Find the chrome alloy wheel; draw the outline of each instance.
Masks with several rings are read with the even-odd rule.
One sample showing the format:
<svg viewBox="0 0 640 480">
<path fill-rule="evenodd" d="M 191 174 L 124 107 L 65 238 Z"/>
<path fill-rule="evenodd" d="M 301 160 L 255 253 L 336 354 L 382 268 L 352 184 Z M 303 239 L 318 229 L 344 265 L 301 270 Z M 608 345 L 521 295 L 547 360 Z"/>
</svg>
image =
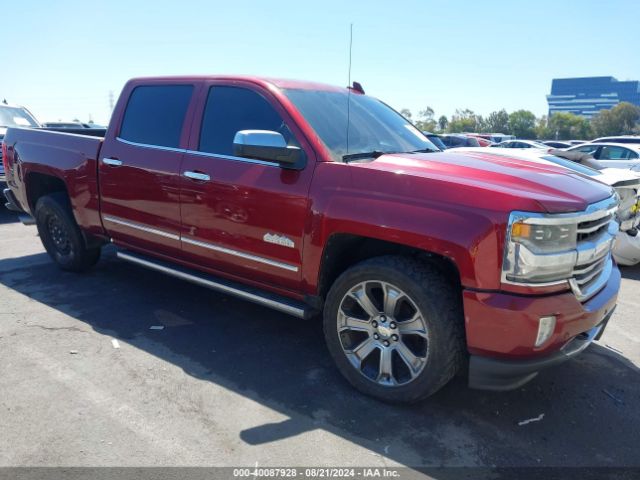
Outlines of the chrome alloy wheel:
<svg viewBox="0 0 640 480">
<path fill-rule="evenodd" d="M 401 289 L 389 283 L 381 281 L 366 281 L 356 285 L 347 292 L 342 299 L 338 310 L 337 327 L 341 345 L 344 353 L 354 367 L 369 380 L 384 386 L 396 386 L 406 384 L 414 380 L 423 370 L 427 362 L 428 350 L 428 333 L 425 320 L 413 300 Z"/>
</svg>

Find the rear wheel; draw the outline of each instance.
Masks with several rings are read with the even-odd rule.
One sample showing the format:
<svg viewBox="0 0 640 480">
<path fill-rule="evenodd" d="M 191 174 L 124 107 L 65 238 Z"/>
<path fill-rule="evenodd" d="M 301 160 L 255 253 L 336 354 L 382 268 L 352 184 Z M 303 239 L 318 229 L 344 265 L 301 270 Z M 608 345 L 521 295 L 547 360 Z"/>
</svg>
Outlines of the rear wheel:
<svg viewBox="0 0 640 480">
<path fill-rule="evenodd" d="M 461 304 L 457 288 L 449 283 L 440 273 L 413 259 L 396 256 L 384 256 L 365 261 L 347 270 L 336 280 L 327 297 L 324 315 L 324 330 L 329 350 L 342 374 L 360 391 L 383 400 L 393 402 L 413 402 L 431 395 L 447 383 L 461 367 L 464 357 L 464 336 Z"/>
<path fill-rule="evenodd" d="M 47 252 L 60 268 L 64 270 L 77 272 L 84 271 L 96 264 L 100 257 L 101 247 L 87 248 L 85 240 L 73 216 L 67 196 L 63 193 L 59 192 L 41 197 L 37 202 L 35 210 L 35 215 L 39 236 Z"/>
</svg>

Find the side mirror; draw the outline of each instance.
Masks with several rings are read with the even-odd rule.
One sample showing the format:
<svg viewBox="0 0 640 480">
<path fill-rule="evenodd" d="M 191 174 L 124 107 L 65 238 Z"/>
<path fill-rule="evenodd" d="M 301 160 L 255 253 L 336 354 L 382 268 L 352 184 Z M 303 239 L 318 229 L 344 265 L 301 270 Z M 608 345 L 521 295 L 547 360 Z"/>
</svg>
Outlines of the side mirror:
<svg viewBox="0 0 640 480">
<path fill-rule="evenodd" d="M 288 146 L 282 134 L 274 131 L 262 130 L 241 130 L 236 133 L 233 144 L 234 155 L 240 157 L 269 161 L 291 166 L 297 163 L 302 157 L 302 150 L 298 147 L 292 146 Z"/>
</svg>

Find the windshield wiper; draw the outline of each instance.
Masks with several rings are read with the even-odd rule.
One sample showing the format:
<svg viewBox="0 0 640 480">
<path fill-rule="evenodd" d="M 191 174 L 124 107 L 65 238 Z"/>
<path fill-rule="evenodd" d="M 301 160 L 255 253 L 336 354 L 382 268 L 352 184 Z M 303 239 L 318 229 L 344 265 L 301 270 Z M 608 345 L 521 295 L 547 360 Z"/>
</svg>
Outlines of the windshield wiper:
<svg viewBox="0 0 640 480">
<path fill-rule="evenodd" d="M 365 152 L 343 155 L 342 160 L 346 162 L 353 160 L 372 158 L 376 159 L 377 158 L 384 154 L 397 153 L 395 152 L 387 152 L 376 150 L 373 151 Z"/>
<path fill-rule="evenodd" d="M 439 152 L 442 150 L 427 148 L 423 148 L 425 149 L 421 149 L 408 152 L 406 153 L 432 153 Z"/>
</svg>

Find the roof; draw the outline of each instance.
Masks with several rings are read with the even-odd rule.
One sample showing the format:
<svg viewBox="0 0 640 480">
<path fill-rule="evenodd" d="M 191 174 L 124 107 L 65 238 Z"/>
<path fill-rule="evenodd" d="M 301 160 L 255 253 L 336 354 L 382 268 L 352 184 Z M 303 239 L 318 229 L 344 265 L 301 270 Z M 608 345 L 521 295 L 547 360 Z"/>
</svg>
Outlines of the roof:
<svg viewBox="0 0 640 480">
<path fill-rule="evenodd" d="M 245 75 L 193 75 L 191 76 L 167 76 L 137 77 L 130 80 L 137 83 L 152 82 L 164 82 L 168 81 L 181 82 L 190 82 L 208 80 L 217 80 L 242 81 L 254 83 L 264 86 L 270 85 L 282 89 L 299 89 L 314 90 L 337 91 L 347 91 L 347 87 L 340 87 L 317 82 L 291 79 L 286 79 Z"/>
</svg>

